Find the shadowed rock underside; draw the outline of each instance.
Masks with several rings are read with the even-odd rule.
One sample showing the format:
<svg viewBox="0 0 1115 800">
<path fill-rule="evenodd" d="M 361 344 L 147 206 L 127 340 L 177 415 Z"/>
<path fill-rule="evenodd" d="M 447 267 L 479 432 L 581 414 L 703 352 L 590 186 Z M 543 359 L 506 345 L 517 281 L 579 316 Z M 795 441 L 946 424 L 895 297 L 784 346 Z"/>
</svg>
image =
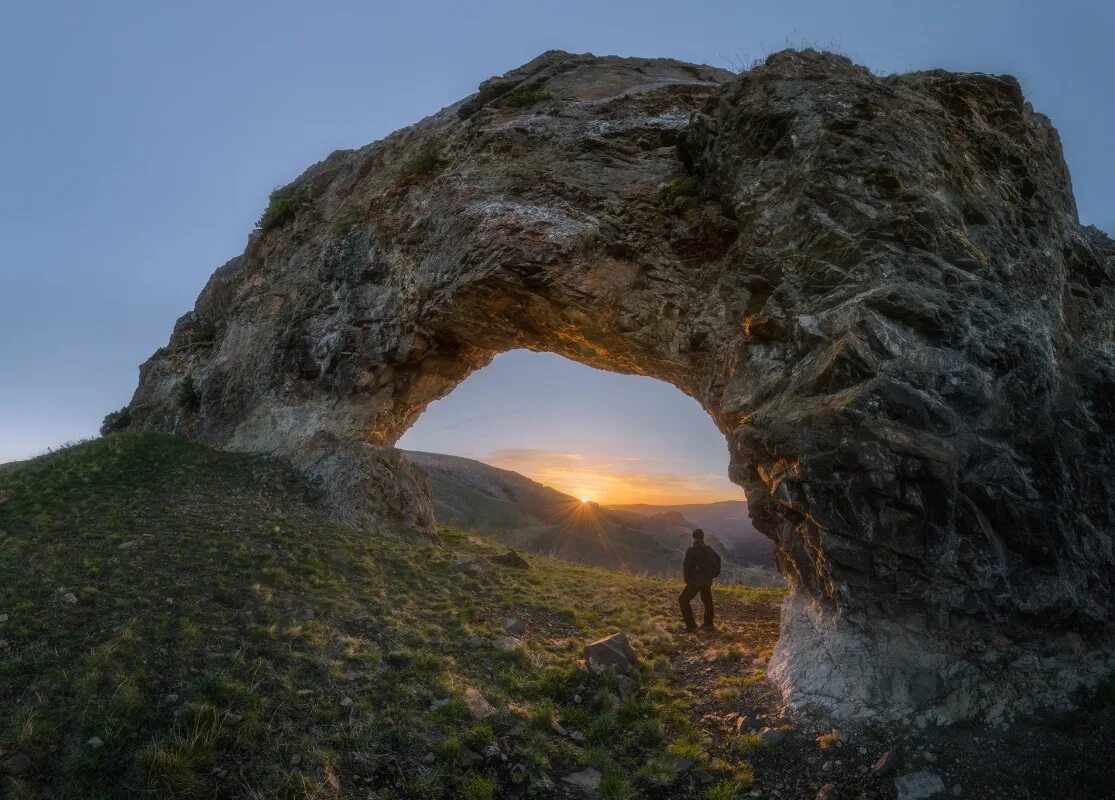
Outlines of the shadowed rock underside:
<svg viewBox="0 0 1115 800">
<path fill-rule="evenodd" d="M 1027 104 L 1014 78 L 938 71 L 880 77 L 833 54 L 785 51 L 742 75 L 681 62 L 549 53 L 480 87 L 479 93 L 375 144 L 330 155 L 284 190 L 288 208 L 250 236 L 246 251 L 217 271 L 164 347 L 145 364 L 131 408 L 133 425 L 171 430 L 222 448 L 278 453 L 319 479 L 339 519 L 376 532 L 430 535 L 434 518 L 424 480 L 391 446 L 431 403 L 507 348 L 552 351 L 598 368 L 665 379 L 699 401 L 728 439 L 731 478 L 746 490 L 755 525 L 777 542 L 780 568 L 793 586 L 771 672 L 792 704 L 818 704 L 839 715 L 945 721 L 1061 706 L 1111 669 L 1115 514 L 1112 492 L 1115 416 L 1115 242 L 1079 223 L 1057 132 Z"/>
</svg>

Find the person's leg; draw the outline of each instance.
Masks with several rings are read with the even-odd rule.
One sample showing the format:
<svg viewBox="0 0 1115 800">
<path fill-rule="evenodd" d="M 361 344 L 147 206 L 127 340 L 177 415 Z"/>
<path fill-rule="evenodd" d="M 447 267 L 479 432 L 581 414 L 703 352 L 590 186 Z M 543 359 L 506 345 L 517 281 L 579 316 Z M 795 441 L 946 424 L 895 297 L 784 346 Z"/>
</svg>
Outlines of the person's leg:
<svg viewBox="0 0 1115 800">
<path fill-rule="evenodd" d="M 700 588 L 700 594 L 704 609 L 703 627 L 711 629 L 714 625 L 714 607 L 711 586 L 705 586 Z"/>
<path fill-rule="evenodd" d="M 679 596 L 679 603 L 682 615 L 687 629 L 697 628 L 693 612 L 690 603 L 699 590 L 697 587 L 687 584 Z"/>
</svg>

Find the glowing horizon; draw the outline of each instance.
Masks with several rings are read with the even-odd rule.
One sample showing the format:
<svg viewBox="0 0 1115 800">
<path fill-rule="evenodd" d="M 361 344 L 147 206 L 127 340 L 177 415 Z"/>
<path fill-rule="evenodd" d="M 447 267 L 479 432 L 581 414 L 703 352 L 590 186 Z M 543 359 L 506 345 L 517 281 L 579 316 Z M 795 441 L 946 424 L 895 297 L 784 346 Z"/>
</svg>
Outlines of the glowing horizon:
<svg viewBox="0 0 1115 800">
<path fill-rule="evenodd" d="M 746 501 L 743 490 L 721 475 L 693 475 L 632 468 L 640 459 L 619 457 L 611 458 L 590 457 L 580 452 L 562 452 L 530 448 L 506 448 L 492 451 L 476 459 L 495 467 L 511 470 L 577 499 L 583 504 L 591 502 L 603 505 L 626 505 L 630 504 L 673 505 L 716 502 L 727 500 Z"/>
</svg>

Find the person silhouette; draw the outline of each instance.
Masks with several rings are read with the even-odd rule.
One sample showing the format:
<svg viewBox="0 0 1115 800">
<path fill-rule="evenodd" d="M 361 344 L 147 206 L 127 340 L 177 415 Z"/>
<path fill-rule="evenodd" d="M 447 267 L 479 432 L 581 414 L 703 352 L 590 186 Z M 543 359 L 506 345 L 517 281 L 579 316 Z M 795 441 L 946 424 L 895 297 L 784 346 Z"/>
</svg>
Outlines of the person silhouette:
<svg viewBox="0 0 1115 800">
<path fill-rule="evenodd" d="M 686 584 L 679 597 L 680 608 L 687 631 L 697 631 L 697 627 L 691 604 L 692 599 L 699 594 L 704 608 L 703 629 L 710 630 L 714 629 L 714 607 L 711 584 L 719 576 L 721 568 L 721 560 L 716 551 L 705 543 L 703 530 L 699 528 L 692 532 L 693 543 L 686 552 L 683 564 L 683 578 Z"/>
</svg>

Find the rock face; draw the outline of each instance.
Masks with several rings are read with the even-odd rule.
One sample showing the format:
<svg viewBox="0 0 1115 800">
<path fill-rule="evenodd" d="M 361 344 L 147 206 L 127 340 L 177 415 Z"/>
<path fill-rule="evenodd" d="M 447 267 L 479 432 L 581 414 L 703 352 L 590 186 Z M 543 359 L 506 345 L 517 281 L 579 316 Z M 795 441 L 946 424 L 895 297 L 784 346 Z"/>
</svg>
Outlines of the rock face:
<svg viewBox="0 0 1115 800">
<path fill-rule="evenodd" d="M 375 532 L 425 534 L 433 526 L 428 490 L 390 447 L 426 407 L 500 352 L 514 347 L 552 351 L 602 369 L 660 377 L 698 400 L 728 438 L 732 479 L 746 489 L 756 527 L 777 541 L 779 566 L 794 588 L 770 671 L 792 703 L 817 703 L 837 713 L 947 720 L 1058 705 L 1109 667 L 1115 569 L 1112 432 L 1115 428 L 1115 242 L 1079 222 L 1058 138 L 1049 120 L 1029 108 L 1014 78 L 935 71 L 880 78 L 836 55 L 785 51 L 743 75 L 665 60 L 607 58 L 552 52 L 483 85 L 477 94 L 373 145 L 332 154 L 281 191 L 244 252 L 217 271 L 168 343 L 145 364 L 131 407 L 133 426 L 170 429 L 219 447 L 278 453 L 318 478 L 338 516 Z"/>
</svg>

